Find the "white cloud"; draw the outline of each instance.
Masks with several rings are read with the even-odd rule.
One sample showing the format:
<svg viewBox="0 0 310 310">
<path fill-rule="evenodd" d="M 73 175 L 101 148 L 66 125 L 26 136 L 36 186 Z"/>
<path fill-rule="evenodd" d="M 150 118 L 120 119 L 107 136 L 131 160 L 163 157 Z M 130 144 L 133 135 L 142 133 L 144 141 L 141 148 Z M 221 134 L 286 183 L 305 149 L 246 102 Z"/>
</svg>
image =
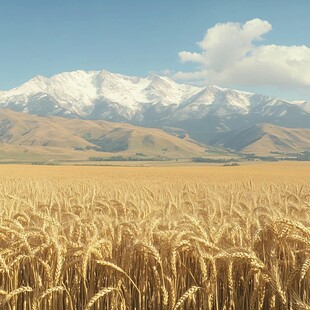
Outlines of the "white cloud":
<svg viewBox="0 0 310 310">
<path fill-rule="evenodd" d="M 209 84 L 232 85 L 242 85 L 292 87 L 310 87 L 310 48 L 304 45 L 298 46 L 266 45 L 262 44 L 263 35 L 271 31 L 272 27 L 270 23 L 257 18 L 246 22 L 242 25 L 238 23 L 230 23 L 218 24 L 208 30 L 202 41 L 197 43 L 202 52 L 195 52 L 183 51 L 178 54 L 182 63 L 191 62 L 198 64 L 198 69 L 193 72 L 177 72 L 172 76 L 179 80 L 196 81 L 204 81 Z"/>
</svg>

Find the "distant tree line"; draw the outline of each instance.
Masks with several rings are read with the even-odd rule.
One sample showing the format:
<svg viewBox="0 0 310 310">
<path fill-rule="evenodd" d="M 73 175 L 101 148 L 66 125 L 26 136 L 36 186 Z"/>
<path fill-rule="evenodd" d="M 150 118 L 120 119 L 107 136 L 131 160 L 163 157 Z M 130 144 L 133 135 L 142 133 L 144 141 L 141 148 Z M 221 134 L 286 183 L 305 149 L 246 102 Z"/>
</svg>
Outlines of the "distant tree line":
<svg viewBox="0 0 310 310">
<path fill-rule="evenodd" d="M 236 159 L 231 159 L 215 158 L 210 158 L 198 157 L 194 157 L 193 159 L 192 157 L 192 162 L 201 163 L 226 163 L 237 162 L 240 160 Z"/>
<path fill-rule="evenodd" d="M 305 151 L 300 153 L 292 153 L 280 152 L 272 151 L 271 154 L 277 155 L 281 155 L 284 157 L 264 156 L 257 156 L 254 154 L 247 154 L 246 157 L 249 160 L 253 160 L 272 161 L 284 161 L 282 160 L 291 161 L 310 161 L 310 153 L 309 151 Z"/>
<path fill-rule="evenodd" d="M 289 153 L 271 152 L 271 154 L 280 155 L 284 155 L 283 157 L 267 156 L 258 156 L 254 153 L 250 154 L 239 154 L 241 155 L 247 160 L 253 161 L 256 160 L 266 161 L 270 162 L 283 161 L 283 160 L 290 161 L 310 161 L 310 151 L 303 151 L 305 152 L 297 153 Z M 192 157 L 192 162 L 201 163 L 226 163 L 239 162 L 239 160 L 234 158 L 230 159 L 216 158 L 194 157 L 193 159 Z"/>
<path fill-rule="evenodd" d="M 142 157 L 144 158 L 139 157 L 129 156 L 128 157 L 122 156 L 102 157 L 98 157 L 97 156 L 93 157 L 89 157 L 89 161 L 165 161 L 169 160 L 169 158 L 160 156 L 153 157 L 147 158 L 149 157 Z"/>
</svg>

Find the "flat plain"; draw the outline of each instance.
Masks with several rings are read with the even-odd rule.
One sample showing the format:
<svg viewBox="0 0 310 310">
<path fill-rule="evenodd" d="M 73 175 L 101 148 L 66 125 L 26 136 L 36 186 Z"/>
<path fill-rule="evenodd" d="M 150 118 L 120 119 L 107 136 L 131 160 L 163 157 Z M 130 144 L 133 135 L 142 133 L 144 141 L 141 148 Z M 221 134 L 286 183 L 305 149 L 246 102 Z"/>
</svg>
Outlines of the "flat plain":
<svg viewBox="0 0 310 310">
<path fill-rule="evenodd" d="M 254 163 L 233 167 L 194 165 L 167 167 L 104 167 L 5 165 L 0 167 L 0 309 L 310 309 L 310 164 L 306 162 L 261 163 Z"/>
</svg>

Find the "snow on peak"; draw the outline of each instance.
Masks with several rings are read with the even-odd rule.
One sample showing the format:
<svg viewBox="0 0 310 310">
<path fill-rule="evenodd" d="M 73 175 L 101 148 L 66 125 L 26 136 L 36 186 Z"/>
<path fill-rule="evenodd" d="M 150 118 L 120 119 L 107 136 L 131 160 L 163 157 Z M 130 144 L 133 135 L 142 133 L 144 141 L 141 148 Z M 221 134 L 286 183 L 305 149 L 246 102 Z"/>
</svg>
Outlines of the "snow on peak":
<svg viewBox="0 0 310 310">
<path fill-rule="evenodd" d="M 26 107 L 28 103 L 32 103 L 39 98 L 47 97 L 57 104 L 57 108 L 64 110 L 68 114 L 73 113 L 82 117 L 88 117 L 98 103 L 109 107 L 114 106 L 124 118 L 131 119 L 135 114 L 144 112 L 151 106 L 156 106 L 156 109 L 163 110 L 168 106 L 174 111 L 172 116 L 181 119 L 192 117 L 200 118 L 211 112 L 222 117 L 235 113 L 240 114 L 249 114 L 252 108 L 277 106 L 283 103 L 297 105 L 306 111 L 310 112 L 310 102 L 290 102 L 242 91 L 233 90 L 212 85 L 201 87 L 178 83 L 166 76 L 161 76 L 154 74 L 143 77 L 129 76 L 110 72 L 105 70 L 99 71 L 90 71 L 78 70 L 76 71 L 59 73 L 49 78 L 42 76 L 37 76 L 20 86 L 10 90 L 0 92 L 0 107 L 12 104 Z"/>
</svg>

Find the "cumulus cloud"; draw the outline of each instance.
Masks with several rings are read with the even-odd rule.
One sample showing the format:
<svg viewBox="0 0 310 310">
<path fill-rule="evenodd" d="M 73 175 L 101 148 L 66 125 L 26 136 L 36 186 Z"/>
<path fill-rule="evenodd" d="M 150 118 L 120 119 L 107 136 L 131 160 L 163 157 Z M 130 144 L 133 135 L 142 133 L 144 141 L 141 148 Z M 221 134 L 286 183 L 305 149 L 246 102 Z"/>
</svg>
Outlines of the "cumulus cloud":
<svg viewBox="0 0 310 310">
<path fill-rule="evenodd" d="M 208 30 L 202 41 L 197 43 L 202 52 L 181 51 L 179 56 L 182 63 L 191 62 L 198 65 L 197 70 L 192 72 L 177 72 L 173 75 L 177 80 L 198 81 L 204 81 L 210 84 L 243 85 L 262 85 L 286 87 L 306 87 L 310 86 L 310 48 L 306 46 L 263 45 L 262 41 L 264 35 L 272 30 L 272 26 L 269 22 L 256 18 L 243 24 L 237 23 L 231 23 L 217 24 Z"/>
</svg>

